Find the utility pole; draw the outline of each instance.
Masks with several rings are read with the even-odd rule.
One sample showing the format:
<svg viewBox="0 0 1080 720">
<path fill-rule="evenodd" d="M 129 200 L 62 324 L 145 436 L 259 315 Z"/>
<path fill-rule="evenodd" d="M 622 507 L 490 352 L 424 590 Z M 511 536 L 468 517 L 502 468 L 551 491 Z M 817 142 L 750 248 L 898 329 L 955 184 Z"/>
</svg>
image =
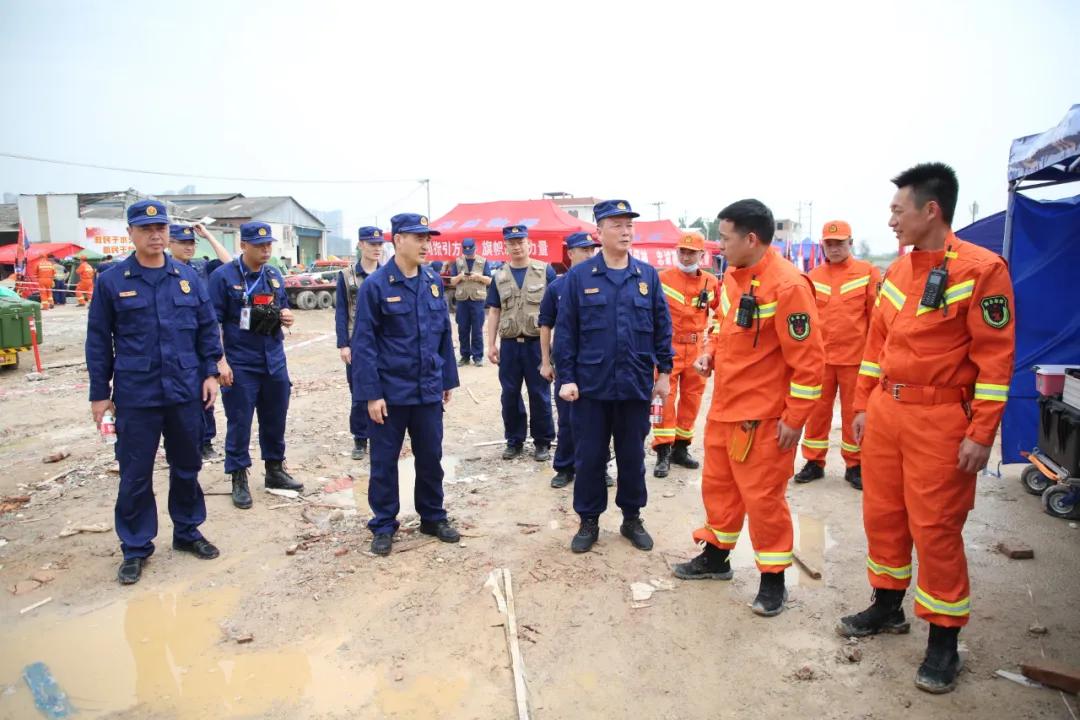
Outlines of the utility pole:
<svg viewBox="0 0 1080 720">
<path fill-rule="evenodd" d="M 657 220 L 661 220 L 661 207 L 666 203 L 663 201 L 648 203 L 656 207 L 657 211 Z"/>
<path fill-rule="evenodd" d="M 979 207 L 977 201 L 973 201 L 969 207 L 971 214 L 972 219 L 971 221 L 973 224 L 976 220 Z"/>
<path fill-rule="evenodd" d="M 421 179 L 419 182 L 425 185 L 426 193 L 427 216 L 430 222 L 431 215 L 430 194 L 430 179 Z"/>
</svg>

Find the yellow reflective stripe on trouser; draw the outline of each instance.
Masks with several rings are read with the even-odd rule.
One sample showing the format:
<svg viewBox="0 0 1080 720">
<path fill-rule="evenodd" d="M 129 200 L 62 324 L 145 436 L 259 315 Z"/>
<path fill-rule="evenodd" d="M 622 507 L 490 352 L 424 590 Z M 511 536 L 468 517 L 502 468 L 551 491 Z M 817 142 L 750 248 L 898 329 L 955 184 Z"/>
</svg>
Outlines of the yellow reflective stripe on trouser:
<svg viewBox="0 0 1080 720">
<path fill-rule="evenodd" d="M 898 312 L 901 311 L 906 301 L 906 295 L 902 292 L 887 278 L 882 285 L 881 293 L 894 307 Z"/>
<path fill-rule="evenodd" d="M 770 318 L 775 316 L 777 309 L 777 302 L 773 302 L 771 303 L 763 304 L 758 306 L 758 316 L 762 319 Z"/>
<path fill-rule="evenodd" d="M 920 587 L 916 586 L 915 597 L 915 602 L 934 613 L 939 614 L 957 617 L 963 617 L 970 615 L 970 598 L 964 598 L 956 602 L 949 602 L 936 598 L 924 590 Z"/>
<path fill-rule="evenodd" d="M 675 300 L 681 304 L 685 304 L 685 296 L 673 288 L 662 283 L 662 290 L 665 295 Z"/>
<path fill-rule="evenodd" d="M 692 439 L 694 435 L 693 429 L 685 429 L 677 427 L 675 429 L 675 433 L 678 438 L 685 439 Z"/>
<path fill-rule="evenodd" d="M 755 552 L 755 559 L 758 564 L 768 566 L 775 566 L 788 565 L 792 564 L 793 558 L 793 552 Z"/>
<path fill-rule="evenodd" d="M 854 290 L 868 286 L 870 281 L 870 275 L 867 275 L 860 277 L 843 284 L 840 289 L 840 294 L 845 294 Z"/>
<path fill-rule="evenodd" d="M 944 294 L 944 305 L 950 305 L 959 302 L 972 296 L 975 281 L 973 279 L 948 287 Z M 925 306 L 920 304 L 916 312 L 917 317 L 918 316 L 937 309 Z"/>
<path fill-rule="evenodd" d="M 859 375 L 862 375 L 874 378 L 878 378 L 882 377 L 882 371 L 879 364 L 866 360 L 863 360 L 860 365 Z"/>
<path fill-rule="evenodd" d="M 829 439 L 814 439 L 804 438 L 802 442 L 803 446 L 810 449 L 820 449 L 827 450 L 829 447 Z"/>
<path fill-rule="evenodd" d="M 706 526 L 714 535 L 718 542 L 729 544 L 735 544 L 739 538 L 742 530 L 732 533 L 724 532 L 710 526 Z"/>
<path fill-rule="evenodd" d="M 676 430 L 673 428 L 653 428 L 653 433 L 654 437 L 660 438 L 664 438 L 669 437 L 674 438 L 676 435 Z"/>
<path fill-rule="evenodd" d="M 886 575 L 899 580 L 909 580 L 912 576 L 912 566 L 910 563 L 904 566 L 898 567 L 890 567 L 874 562 L 868 554 L 866 560 L 868 569 L 872 572 L 878 575 Z"/>
<path fill-rule="evenodd" d="M 1006 402 L 1008 398 L 1009 385 L 1002 385 L 983 383 L 976 383 L 975 388 L 974 399 L 1001 402 Z"/>
<path fill-rule="evenodd" d="M 851 444 L 841 441 L 841 449 L 848 452 L 853 453 L 857 453 L 861 452 L 860 446 Z"/>
<path fill-rule="evenodd" d="M 819 399 L 822 394 L 822 386 L 806 386 L 791 382 L 790 385 L 790 395 L 794 397 L 805 399 Z"/>
<path fill-rule="evenodd" d="M 817 292 L 818 292 L 824 295 L 831 295 L 831 286 L 827 284 L 815 281 L 813 283 Z"/>
</svg>

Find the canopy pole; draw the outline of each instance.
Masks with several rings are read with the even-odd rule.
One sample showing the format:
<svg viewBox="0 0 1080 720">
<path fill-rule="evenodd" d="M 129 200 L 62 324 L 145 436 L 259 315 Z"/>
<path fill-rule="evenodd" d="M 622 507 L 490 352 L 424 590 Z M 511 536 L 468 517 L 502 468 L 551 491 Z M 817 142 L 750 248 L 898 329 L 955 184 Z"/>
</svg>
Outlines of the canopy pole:
<svg viewBox="0 0 1080 720">
<path fill-rule="evenodd" d="M 1009 183 L 1008 196 L 1002 251 L 1002 255 L 1008 265 L 1010 258 L 1012 243 L 1013 216 L 1015 205 L 1015 199 L 1018 189 L 1019 181 L 1013 181 Z"/>
</svg>

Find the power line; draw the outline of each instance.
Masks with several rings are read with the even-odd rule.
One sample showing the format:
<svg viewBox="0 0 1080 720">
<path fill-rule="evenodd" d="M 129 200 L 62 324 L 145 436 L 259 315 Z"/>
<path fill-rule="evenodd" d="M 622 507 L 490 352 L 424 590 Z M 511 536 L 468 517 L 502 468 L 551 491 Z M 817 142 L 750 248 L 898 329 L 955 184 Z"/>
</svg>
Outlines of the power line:
<svg viewBox="0 0 1080 720">
<path fill-rule="evenodd" d="M 330 180 L 312 179 L 262 178 L 209 175 L 167 172 L 152 170 L 146 170 L 47 158 L 4 152 L 0 152 L 0 157 L 60 165 L 112 171 L 190 179 L 221 180 L 239 182 L 258 182 L 292 184 L 384 184 L 414 182 L 422 183 L 426 181 L 413 178 L 385 179 L 334 179 Z"/>
</svg>

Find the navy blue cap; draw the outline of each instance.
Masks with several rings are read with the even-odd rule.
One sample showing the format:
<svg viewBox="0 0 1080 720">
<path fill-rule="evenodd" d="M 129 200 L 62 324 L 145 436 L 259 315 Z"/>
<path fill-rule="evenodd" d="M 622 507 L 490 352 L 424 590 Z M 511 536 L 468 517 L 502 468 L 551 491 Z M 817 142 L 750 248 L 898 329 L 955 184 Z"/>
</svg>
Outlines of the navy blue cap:
<svg viewBox="0 0 1080 720">
<path fill-rule="evenodd" d="M 241 241 L 246 243 L 254 245 L 272 243 L 275 239 L 272 235 L 271 227 L 266 223 L 262 222 L 249 222 L 241 225 Z"/>
<path fill-rule="evenodd" d="M 615 199 L 602 201 L 594 205 L 593 212 L 595 221 L 610 217 L 623 216 L 634 218 L 639 217 L 639 214 L 633 211 L 628 201 Z"/>
<path fill-rule="evenodd" d="M 169 227 L 170 241 L 191 242 L 195 242 L 195 237 L 191 226 L 172 224 Z"/>
<path fill-rule="evenodd" d="M 474 250 L 476 244 L 474 238 L 465 238 L 462 242 L 462 247 L 463 251 Z"/>
<path fill-rule="evenodd" d="M 381 229 L 374 226 L 363 226 L 359 228 L 358 237 L 360 242 L 366 242 L 374 244 L 386 242 L 386 239 Z"/>
<path fill-rule="evenodd" d="M 405 233 L 440 235 L 439 231 L 431 230 L 429 227 L 428 217 L 419 214 L 409 213 L 402 213 L 391 217 L 392 234 Z"/>
<path fill-rule="evenodd" d="M 155 224 L 168 224 L 168 216 L 166 207 L 162 202 L 155 200 L 144 200 L 135 203 L 128 207 L 127 212 L 128 224 L 132 226 Z"/>
<path fill-rule="evenodd" d="M 517 239 L 523 239 L 528 237 L 528 228 L 524 225 L 513 225 L 504 227 L 502 230 L 504 240 Z"/>
<path fill-rule="evenodd" d="M 578 232 L 567 236 L 565 239 L 565 244 L 566 248 L 589 248 L 596 247 L 597 244 L 590 234 L 585 232 Z"/>
</svg>

